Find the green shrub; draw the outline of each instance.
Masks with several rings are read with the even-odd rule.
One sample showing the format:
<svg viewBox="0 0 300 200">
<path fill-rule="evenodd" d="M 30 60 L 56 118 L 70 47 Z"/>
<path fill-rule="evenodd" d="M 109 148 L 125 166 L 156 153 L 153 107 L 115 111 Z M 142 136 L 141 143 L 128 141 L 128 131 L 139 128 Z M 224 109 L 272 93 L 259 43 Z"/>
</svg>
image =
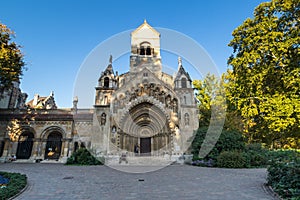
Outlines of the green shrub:
<svg viewBox="0 0 300 200">
<path fill-rule="evenodd" d="M 229 168 L 242 168 L 246 166 L 246 160 L 242 153 L 238 151 L 223 151 L 217 158 L 217 165 L 218 167 Z"/>
<path fill-rule="evenodd" d="M 66 165 L 102 165 L 104 163 L 104 159 L 103 158 L 99 159 L 95 158 L 86 148 L 80 148 L 70 156 L 67 160 Z"/>
<path fill-rule="evenodd" d="M 193 158 L 194 162 L 196 160 L 203 159 L 207 161 L 211 159 L 215 163 L 217 159 L 221 152 L 226 151 L 232 151 L 236 150 L 239 151 L 243 151 L 245 148 L 245 142 L 243 137 L 241 133 L 237 131 L 229 130 L 223 130 L 215 145 L 208 155 L 204 158 L 200 158 L 198 157 L 199 151 L 204 140 L 205 139 L 208 127 L 200 127 L 197 131 L 193 141 L 192 144 L 192 148 Z"/>
<path fill-rule="evenodd" d="M 271 155 L 273 157 L 268 168 L 268 183 L 279 195 L 285 199 L 289 199 L 293 200 L 300 199 L 300 154 L 295 151 L 290 151 L 286 152 L 280 151 L 272 152 Z M 285 159 L 283 155 L 287 156 Z"/>
<path fill-rule="evenodd" d="M 299 157 L 300 153 L 300 152 L 299 152 L 295 150 L 273 150 L 268 152 L 267 155 L 269 162 L 278 161 L 287 163 L 292 161 L 296 158 Z"/>
<path fill-rule="evenodd" d="M 255 143 L 246 145 L 244 153 L 244 157 L 246 158 L 246 166 L 249 167 L 266 167 L 266 166 L 268 162 L 268 150 L 262 147 L 260 143 Z"/>
<path fill-rule="evenodd" d="M 14 196 L 20 192 L 26 185 L 27 183 L 27 179 L 26 175 L 18 173 L 0 172 L 0 175 L 8 179 L 9 179 L 9 183 L 5 186 L 7 187 L 0 188 L 0 199 L 9 199 L 9 198 Z"/>
</svg>

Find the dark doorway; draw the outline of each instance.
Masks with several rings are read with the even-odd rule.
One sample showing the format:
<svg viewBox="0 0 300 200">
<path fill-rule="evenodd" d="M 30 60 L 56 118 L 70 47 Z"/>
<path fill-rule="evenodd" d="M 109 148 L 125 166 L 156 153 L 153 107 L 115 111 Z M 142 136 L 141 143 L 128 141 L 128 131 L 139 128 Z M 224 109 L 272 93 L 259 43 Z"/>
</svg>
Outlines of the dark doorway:
<svg viewBox="0 0 300 200">
<path fill-rule="evenodd" d="M 54 132 L 50 133 L 47 139 L 46 147 L 45 152 L 45 159 L 53 159 L 58 160 L 60 156 L 61 152 L 62 141 L 62 137 L 61 133 L 57 132 Z"/>
<path fill-rule="evenodd" d="M 151 139 L 150 137 L 148 138 L 140 138 L 140 154 L 143 156 L 150 156 L 151 154 Z"/>
<path fill-rule="evenodd" d="M 29 159 L 31 155 L 33 144 L 33 140 L 34 136 L 33 133 L 29 132 L 23 132 L 19 137 L 17 151 L 16 155 L 17 159 Z"/>
<path fill-rule="evenodd" d="M 6 142 L 2 141 L 0 143 L 0 158 L 3 154 L 5 143 Z"/>
</svg>

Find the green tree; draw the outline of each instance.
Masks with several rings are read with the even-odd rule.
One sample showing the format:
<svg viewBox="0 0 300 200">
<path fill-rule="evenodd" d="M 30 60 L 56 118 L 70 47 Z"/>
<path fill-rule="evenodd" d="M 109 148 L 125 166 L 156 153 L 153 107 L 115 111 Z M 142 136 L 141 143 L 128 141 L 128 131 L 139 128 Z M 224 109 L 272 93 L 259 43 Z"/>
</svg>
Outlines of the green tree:
<svg viewBox="0 0 300 200">
<path fill-rule="evenodd" d="M 281 147 L 291 139 L 295 142 L 299 141 L 300 123 L 300 56 L 299 46 L 300 42 L 300 0 L 271 0 L 273 1 L 260 4 L 255 10 L 253 19 L 247 19 L 237 28 L 233 32 L 233 38 L 229 44 L 233 49 L 233 53 L 227 63 L 232 66 L 232 70 L 228 70 L 227 79 L 229 81 L 228 86 L 231 93 L 229 100 L 240 113 L 244 121 L 244 127 L 250 141 L 261 141 L 272 147 L 277 143 Z"/>
<path fill-rule="evenodd" d="M 205 78 L 204 80 L 194 80 L 193 83 L 194 87 L 196 90 L 196 97 L 198 101 L 199 115 L 199 120 L 201 125 L 204 126 L 208 126 L 211 116 L 211 107 L 217 84 L 218 84 L 216 77 L 213 75 L 208 74 Z"/>
<path fill-rule="evenodd" d="M 20 46 L 11 40 L 14 36 L 14 32 L 10 30 L 7 26 L 1 23 L 0 24 L 0 98 L 5 90 L 10 88 L 11 87 L 13 82 L 15 81 L 19 81 L 20 78 L 25 64 L 23 60 L 23 56 L 20 50 Z"/>
<path fill-rule="evenodd" d="M 193 82 L 194 88 L 196 92 L 196 97 L 198 101 L 199 113 L 199 118 L 200 126 L 209 126 L 212 112 L 217 112 L 221 109 L 224 111 L 226 108 L 226 116 L 225 120 L 224 129 L 229 130 L 236 130 L 242 132 L 243 130 L 242 122 L 240 114 L 234 107 L 227 99 L 231 97 L 230 89 L 228 89 L 228 84 L 225 80 L 224 74 L 221 78 L 217 78 L 215 75 L 207 74 L 204 80 L 194 80 Z M 213 107 L 216 109 L 212 110 L 212 108 Z"/>
<path fill-rule="evenodd" d="M 194 80 L 193 82 L 194 88 L 196 91 L 196 97 L 198 101 L 199 114 L 199 118 L 200 126 L 207 126 L 211 123 L 210 122 L 213 112 L 217 113 L 221 110 L 226 109 L 225 97 L 225 93 L 223 85 L 223 79 L 218 79 L 215 75 L 207 74 L 204 80 Z"/>
</svg>

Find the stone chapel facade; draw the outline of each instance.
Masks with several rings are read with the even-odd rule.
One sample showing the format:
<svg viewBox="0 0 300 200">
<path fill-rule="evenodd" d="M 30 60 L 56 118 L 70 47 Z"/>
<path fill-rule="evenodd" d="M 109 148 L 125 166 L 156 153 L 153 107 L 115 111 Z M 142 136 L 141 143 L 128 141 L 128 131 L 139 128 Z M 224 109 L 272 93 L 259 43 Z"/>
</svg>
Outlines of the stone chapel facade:
<svg viewBox="0 0 300 200">
<path fill-rule="evenodd" d="M 2 106 L 0 114 L 0 155 L 3 161 L 13 153 L 19 159 L 38 160 L 57 160 L 62 162 L 81 146 L 86 146 L 95 156 L 113 156 L 125 151 L 130 155 L 151 156 L 161 156 L 168 155 L 175 157 L 184 153 L 189 147 L 189 141 L 198 127 L 198 111 L 192 86 L 192 80 L 182 65 L 182 61 L 178 57 L 178 70 L 175 76 L 163 72 L 160 53 L 160 34 L 144 20 L 144 23 L 131 33 L 131 44 L 130 67 L 128 72 L 120 75 L 113 69 L 112 57 L 110 57 L 108 66 L 100 75 L 95 91 L 95 103 L 93 108 L 87 109 L 77 109 L 78 98 L 73 99 L 73 108 L 65 109 L 60 109 L 56 106 L 53 92 L 47 97 L 36 96 L 30 101 L 24 104 L 24 93 L 12 94 L 7 96 L 16 96 L 10 106 Z M 134 154 L 135 146 L 139 146 L 139 152 Z M 13 141 L 12 134 L 17 134 Z M 11 101 L 6 98 L 6 102 Z"/>
</svg>

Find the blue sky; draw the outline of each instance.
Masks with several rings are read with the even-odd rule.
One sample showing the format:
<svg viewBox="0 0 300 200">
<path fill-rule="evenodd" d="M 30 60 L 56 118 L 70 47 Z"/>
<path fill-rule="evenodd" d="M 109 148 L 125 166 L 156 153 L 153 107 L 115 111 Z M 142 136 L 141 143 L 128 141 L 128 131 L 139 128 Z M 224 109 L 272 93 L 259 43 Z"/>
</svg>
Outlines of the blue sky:
<svg viewBox="0 0 300 200">
<path fill-rule="evenodd" d="M 54 91 L 56 102 L 59 107 L 72 107 L 73 87 L 78 71 L 86 56 L 100 43 L 112 36 L 121 32 L 137 28 L 146 18 L 150 25 L 175 30 L 192 38 L 200 44 L 212 58 L 221 74 L 227 70 L 227 59 L 233 50 L 227 45 L 232 38 L 231 32 L 247 18 L 253 16 L 254 8 L 264 0 L 215 0 L 205 1 L 201 0 L 187 1 L 158 1 L 154 0 L 148 1 L 121 1 L 71 0 L 60 1 L 56 0 L 35 1 L 31 0 L 23 1 L 10 0 L 1 3 L 0 21 L 16 32 L 16 42 L 22 46 L 22 50 L 25 55 L 28 70 L 24 72 L 21 84 L 22 90 L 29 94 L 28 101 L 37 93 L 43 96 L 49 95 L 51 91 Z M 170 55 L 165 64 L 177 68 L 177 58 Z M 122 59 L 116 64 L 127 65 L 129 62 L 121 63 Z M 119 66 L 114 65 L 117 71 Z M 93 105 L 82 105 L 85 107 Z M 164 62 L 164 56 L 161 61 Z M 102 68 L 107 66 L 98 66 Z"/>
</svg>

